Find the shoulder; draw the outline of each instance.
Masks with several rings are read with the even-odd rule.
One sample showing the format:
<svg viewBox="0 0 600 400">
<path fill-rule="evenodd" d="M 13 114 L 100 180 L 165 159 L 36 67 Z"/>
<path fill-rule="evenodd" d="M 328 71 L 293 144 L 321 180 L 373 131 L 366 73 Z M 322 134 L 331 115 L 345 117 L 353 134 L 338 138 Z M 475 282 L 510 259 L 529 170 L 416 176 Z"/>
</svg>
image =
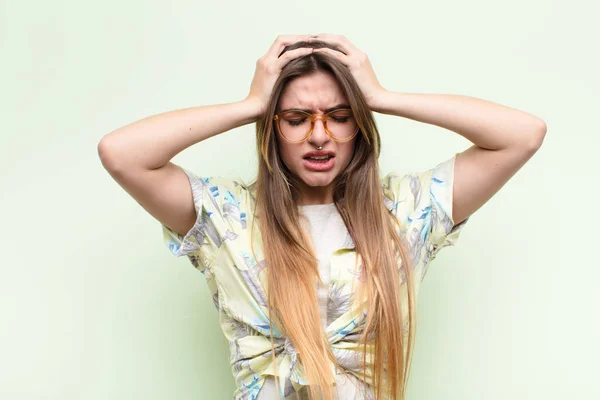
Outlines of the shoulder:
<svg viewBox="0 0 600 400">
<path fill-rule="evenodd" d="M 381 178 L 381 184 L 384 202 L 387 208 L 395 214 L 398 214 L 402 209 L 413 208 L 420 201 L 422 190 L 428 180 L 423 172 L 416 172 L 400 173 L 396 171 L 391 171 Z"/>
<path fill-rule="evenodd" d="M 239 206 L 246 203 L 251 195 L 249 187 L 241 177 L 209 176 L 203 176 L 189 170 L 184 170 L 188 176 L 195 195 L 202 195 L 202 201 L 210 204 L 203 204 L 209 208 L 212 202 L 213 207 L 218 205 L 221 209 L 226 204 Z"/>
<path fill-rule="evenodd" d="M 437 193 L 444 193 L 451 189 L 453 178 L 455 155 L 429 169 L 418 171 L 413 171 L 402 173 L 395 171 L 390 172 L 381 178 L 381 184 L 385 203 L 388 209 L 398 215 L 400 211 L 404 211 L 404 214 L 408 214 L 416 209 L 428 206 Z"/>
</svg>

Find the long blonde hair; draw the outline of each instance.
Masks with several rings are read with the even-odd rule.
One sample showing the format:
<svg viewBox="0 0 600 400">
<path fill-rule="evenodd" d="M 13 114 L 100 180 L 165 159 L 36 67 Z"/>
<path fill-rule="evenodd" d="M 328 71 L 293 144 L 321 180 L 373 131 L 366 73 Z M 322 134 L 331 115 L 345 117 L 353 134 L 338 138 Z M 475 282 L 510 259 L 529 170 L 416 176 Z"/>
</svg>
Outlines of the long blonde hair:
<svg viewBox="0 0 600 400">
<path fill-rule="evenodd" d="M 380 136 L 374 118 L 358 85 L 348 68 L 336 59 L 324 53 L 314 53 L 291 61 L 283 69 L 275 84 L 267 110 L 256 125 L 259 166 L 256 182 L 252 185 L 256 191 L 255 221 L 259 224 L 267 269 L 269 314 L 271 321 L 272 356 L 274 361 L 273 324 L 293 343 L 304 370 L 309 386 L 310 398 L 332 400 L 334 378 L 330 365 L 336 361 L 321 324 L 315 283 L 320 280 L 317 259 L 309 239 L 300 227 L 298 180 L 287 168 L 281 159 L 273 119 L 281 93 L 290 80 L 320 71 L 329 72 L 338 82 L 354 114 L 360 130 L 356 140 L 354 154 L 347 168 L 334 179 L 333 200 L 354 242 L 362 267 L 355 301 L 367 300 L 366 321 L 361 335 L 363 373 L 367 376 L 367 367 L 371 368 L 376 399 L 404 399 L 414 344 L 415 320 L 415 298 L 413 282 L 413 270 L 407 250 L 398 232 L 398 219 L 385 207 L 379 173 Z M 327 47 L 338 50 L 335 46 L 322 42 L 298 42 L 285 48 L 283 52 L 300 47 Z M 408 308 L 404 307 L 401 299 L 404 288 L 407 294 Z M 408 327 L 402 322 L 408 317 Z"/>
</svg>

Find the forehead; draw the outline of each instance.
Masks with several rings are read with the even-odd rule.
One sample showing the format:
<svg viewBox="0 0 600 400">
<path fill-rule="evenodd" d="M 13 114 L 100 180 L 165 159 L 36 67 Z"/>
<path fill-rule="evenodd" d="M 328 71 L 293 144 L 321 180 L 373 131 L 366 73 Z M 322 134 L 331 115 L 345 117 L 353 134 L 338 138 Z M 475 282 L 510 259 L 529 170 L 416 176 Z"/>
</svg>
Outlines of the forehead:
<svg viewBox="0 0 600 400">
<path fill-rule="evenodd" d="M 310 75 L 302 76 L 294 79 L 287 84 L 279 100 L 279 105 L 278 109 L 298 108 L 305 109 L 310 109 L 314 112 L 321 111 L 341 103 L 345 103 L 346 99 L 339 85 L 333 76 L 327 72 L 319 71 Z"/>
</svg>

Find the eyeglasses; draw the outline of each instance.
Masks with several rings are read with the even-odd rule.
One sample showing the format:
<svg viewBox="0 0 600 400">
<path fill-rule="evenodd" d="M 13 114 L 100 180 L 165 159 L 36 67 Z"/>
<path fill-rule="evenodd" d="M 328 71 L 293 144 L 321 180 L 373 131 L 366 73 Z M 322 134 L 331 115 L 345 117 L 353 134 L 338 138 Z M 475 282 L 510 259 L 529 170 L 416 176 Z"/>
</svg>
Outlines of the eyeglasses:
<svg viewBox="0 0 600 400">
<path fill-rule="evenodd" d="M 308 113 L 300 110 L 290 110 L 276 114 L 273 118 L 276 122 L 278 130 L 285 140 L 294 143 L 302 142 L 308 139 L 312 134 L 316 120 L 321 119 L 324 125 L 326 133 L 333 139 L 338 142 L 345 142 L 351 140 L 358 132 L 359 128 L 351 110 L 349 109 L 338 109 L 322 115 Z"/>
</svg>

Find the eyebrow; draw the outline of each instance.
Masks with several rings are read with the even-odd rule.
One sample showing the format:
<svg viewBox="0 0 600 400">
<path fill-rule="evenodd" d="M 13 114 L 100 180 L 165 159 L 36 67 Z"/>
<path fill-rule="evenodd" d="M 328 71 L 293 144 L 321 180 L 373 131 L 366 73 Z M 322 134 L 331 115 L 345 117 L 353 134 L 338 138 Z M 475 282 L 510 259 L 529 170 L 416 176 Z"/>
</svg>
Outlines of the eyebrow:
<svg viewBox="0 0 600 400">
<path fill-rule="evenodd" d="M 341 103 L 325 110 L 325 114 L 339 109 L 350 109 L 350 106 L 344 103 Z M 290 109 L 286 109 L 279 111 L 282 113 L 288 111 L 303 111 L 309 113 L 310 113 L 314 112 L 310 109 L 292 108 L 288 108 Z"/>
</svg>

